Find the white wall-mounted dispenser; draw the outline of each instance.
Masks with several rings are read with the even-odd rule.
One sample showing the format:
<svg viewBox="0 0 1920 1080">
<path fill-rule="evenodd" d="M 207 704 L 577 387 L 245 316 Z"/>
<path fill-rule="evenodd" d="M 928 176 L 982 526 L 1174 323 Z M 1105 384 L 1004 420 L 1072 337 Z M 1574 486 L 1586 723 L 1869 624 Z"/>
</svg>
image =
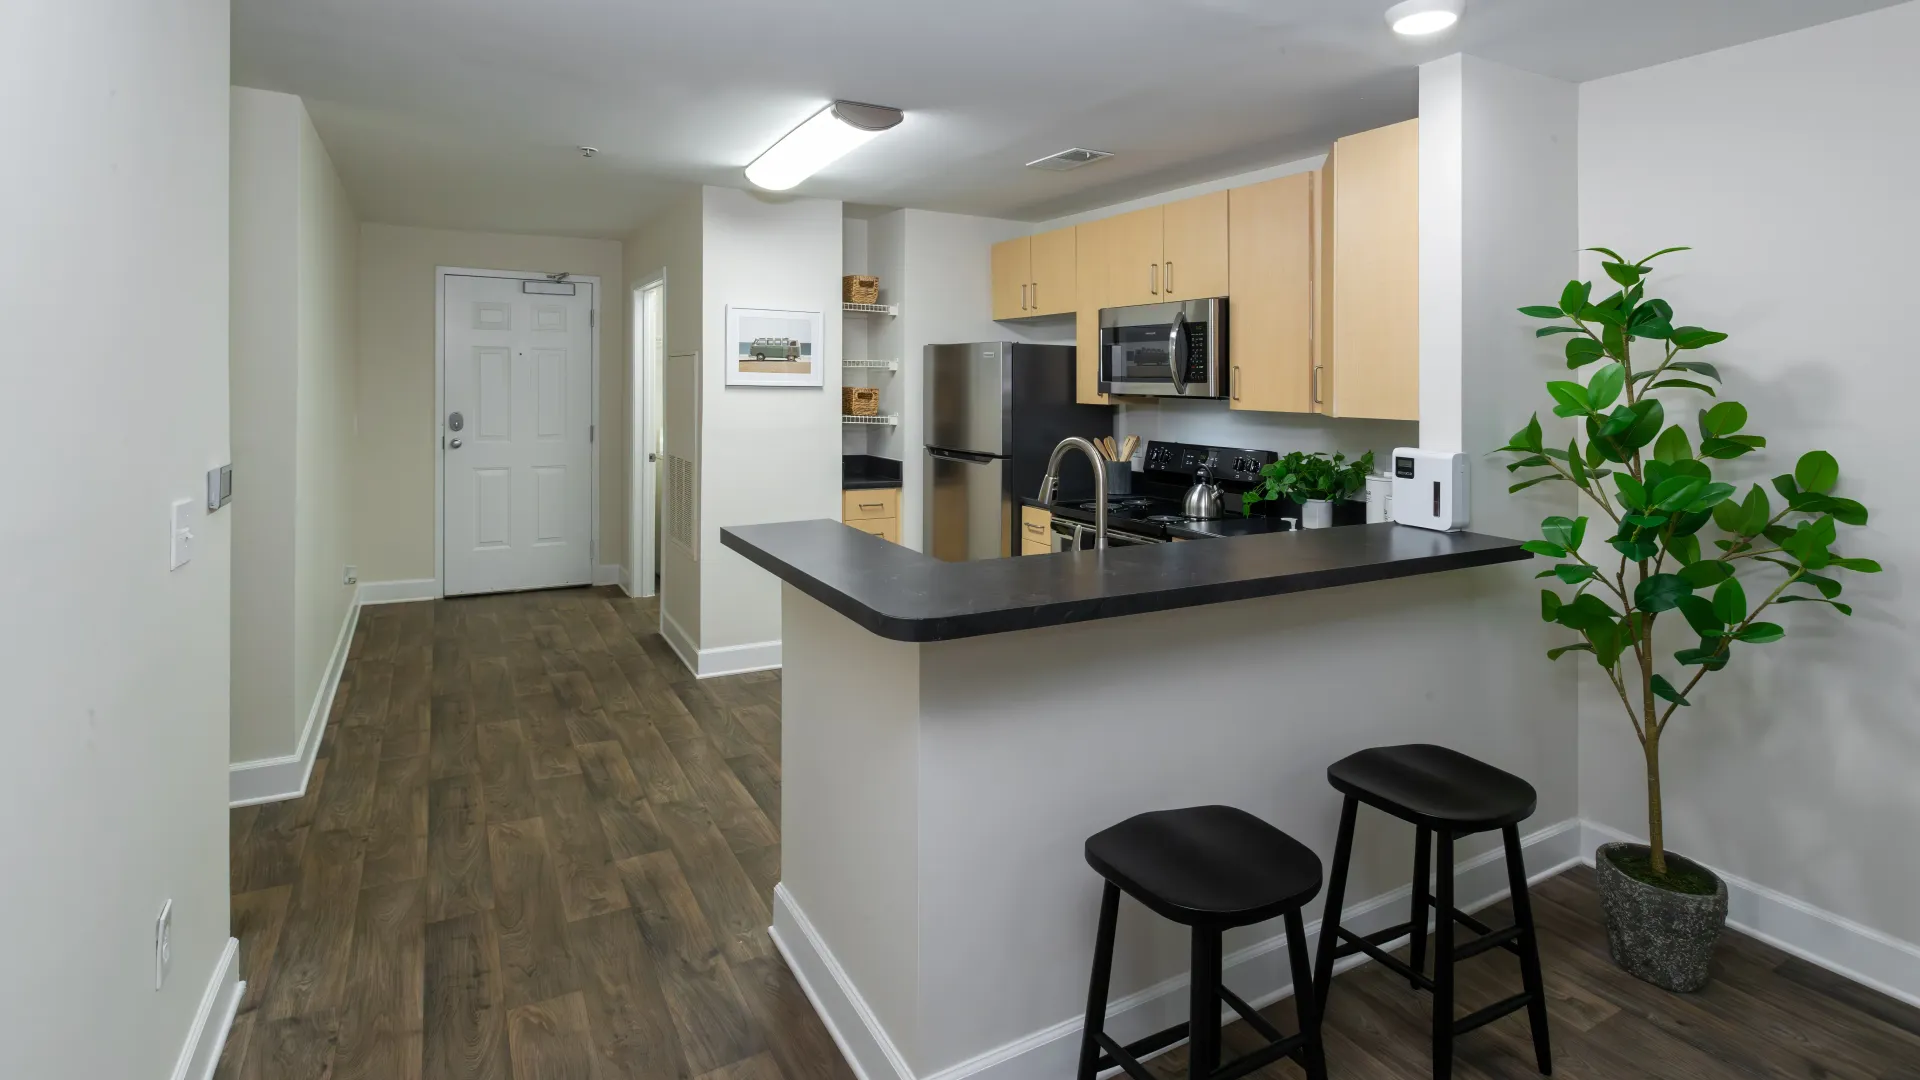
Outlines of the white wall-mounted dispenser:
<svg viewBox="0 0 1920 1080">
<path fill-rule="evenodd" d="M 1468 483 L 1467 460 L 1464 454 L 1397 447 L 1392 454 L 1393 484 L 1391 507 L 1394 521 L 1399 524 L 1441 531 L 1459 531 L 1468 525 Z"/>
</svg>

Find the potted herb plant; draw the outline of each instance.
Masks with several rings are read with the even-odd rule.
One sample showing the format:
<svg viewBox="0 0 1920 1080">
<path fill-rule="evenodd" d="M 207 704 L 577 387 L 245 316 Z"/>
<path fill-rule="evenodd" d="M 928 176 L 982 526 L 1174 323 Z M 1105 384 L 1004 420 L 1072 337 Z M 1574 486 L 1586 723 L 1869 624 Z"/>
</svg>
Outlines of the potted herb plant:
<svg viewBox="0 0 1920 1080">
<path fill-rule="evenodd" d="M 1550 443 L 1537 415 L 1502 449 L 1522 456 L 1507 468 L 1528 475 L 1509 490 L 1556 482 L 1572 484 L 1611 534 L 1588 542 L 1589 517 L 1548 516 L 1527 549 L 1557 562 L 1539 577 L 1557 579 L 1561 588 L 1542 590 L 1542 617 L 1575 637 L 1547 651 L 1550 660 L 1578 652 L 1593 658 L 1620 702 L 1644 754 L 1649 844 L 1605 844 L 1595 856 L 1612 957 L 1625 971 L 1673 991 L 1692 991 L 1706 984 L 1710 957 L 1727 913 L 1727 887 L 1708 869 L 1665 849 L 1660 748 L 1671 724 L 1698 698 L 1704 677 L 1784 638 L 1785 628 L 1762 618 L 1778 603 L 1817 603 L 1849 616 L 1834 571 L 1879 572 L 1879 564 L 1833 551 L 1841 526 L 1864 526 L 1869 514 L 1860 503 L 1834 494 L 1841 474 L 1834 456 L 1818 449 L 1800 455 L 1792 471 L 1740 492 L 1714 475 L 1714 464 L 1766 449 L 1766 438 L 1746 432 L 1747 409 L 1735 401 L 1719 401 L 1699 410 L 1691 425 L 1667 422 L 1667 410 L 1692 394 L 1716 398 L 1720 372 L 1697 355 L 1728 335 L 1694 326 L 1675 326 L 1670 304 L 1645 295 L 1651 260 L 1687 248 L 1667 248 L 1632 263 L 1606 248 L 1593 248 L 1618 290 L 1595 303 L 1589 282 L 1569 281 L 1556 304 L 1520 308 L 1524 315 L 1551 321 L 1537 336 L 1566 335 L 1565 361 L 1581 378 L 1547 383 L 1555 416 L 1575 420 L 1572 440 Z"/>
<path fill-rule="evenodd" d="M 1261 469 L 1262 483 L 1243 494 L 1243 512 L 1249 512 L 1258 503 L 1284 497 L 1302 505 L 1302 525 L 1307 528 L 1325 528 L 1332 525 L 1332 503 L 1349 498 L 1364 488 L 1366 479 L 1373 467 L 1373 454 L 1370 450 L 1350 463 L 1342 452 L 1329 453 L 1322 451 L 1307 453 L 1296 451 Z"/>
</svg>

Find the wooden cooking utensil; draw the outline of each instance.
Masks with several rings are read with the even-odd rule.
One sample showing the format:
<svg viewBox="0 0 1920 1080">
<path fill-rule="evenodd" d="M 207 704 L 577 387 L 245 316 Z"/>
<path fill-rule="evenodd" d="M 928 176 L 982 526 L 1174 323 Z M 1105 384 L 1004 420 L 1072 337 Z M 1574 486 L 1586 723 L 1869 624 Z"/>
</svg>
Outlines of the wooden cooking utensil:
<svg viewBox="0 0 1920 1080">
<path fill-rule="evenodd" d="M 1131 461 L 1138 447 L 1140 440 L 1139 435 L 1128 435 L 1122 447 L 1118 460 L 1124 460 Z"/>
</svg>

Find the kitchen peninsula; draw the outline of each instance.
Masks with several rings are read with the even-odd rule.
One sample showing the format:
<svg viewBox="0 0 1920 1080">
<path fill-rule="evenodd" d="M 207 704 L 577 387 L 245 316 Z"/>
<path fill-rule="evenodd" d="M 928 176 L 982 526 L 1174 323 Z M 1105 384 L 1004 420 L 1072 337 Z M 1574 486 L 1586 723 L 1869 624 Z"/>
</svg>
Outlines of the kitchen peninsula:
<svg viewBox="0 0 1920 1080">
<path fill-rule="evenodd" d="M 1519 542 L 1473 533 L 1444 534 L 1385 524 L 969 562 L 943 562 L 826 520 L 724 528 L 722 544 L 783 580 L 783 877 L 776 894 L 774 936 L 848 1054 L 869 1077 L 1072 1075 L 1100 890 L 1081 853 L 1086 836 L 1142 810 L 1211 803 L 1238 805 L 1328 854 L 1339 804 L 1324 780 L 1325 765 L 1364 745 L 1441 740 L 1526 775 L 1539 775 L 1531 739 L 1512 739 L 1510 687 L 1484 677 L 1484 620 L 1509 617 L 1528 577 Z M 1124 1040 L 1181 1019 L 1187 942 L 1174 925 L 1123 909 L 1108 1030 Z M 1257 1002 L 1277 996 L 1290 982 L 1276 924 L 1229 936 L 1227 983 Z M 1378 843 L 1392 826 L 1378 823 L 1355 866 L 1350 901 L 1404 885 L 1407 838 Z"/>
</svg>

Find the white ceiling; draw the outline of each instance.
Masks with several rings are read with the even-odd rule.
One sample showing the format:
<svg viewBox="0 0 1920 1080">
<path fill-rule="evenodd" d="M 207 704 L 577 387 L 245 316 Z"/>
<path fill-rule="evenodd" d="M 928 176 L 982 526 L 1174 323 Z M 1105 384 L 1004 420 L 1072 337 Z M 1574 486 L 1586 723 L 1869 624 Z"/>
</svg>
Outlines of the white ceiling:
<svg viewBox="0 0 1920 1080">
<path fill-rule="evenodd" d="M 302 95 L 359 210 L 369 220 L 425 226 L 618 237 L 647 220 L 673 192 L 698 183 L 744 187 L 741 168 L 780 135 L 834 97 L 902 107 L 907 121 L 802 185 L 795 193 L 1037 221 L 1320 152 L 1336 137 L 1414 115 L 1417 64 L 1458 50 L 1570 81 L 1583 81 L 1880 8 L 1897 0 L 1475 0 L 1455 30 L 1418 43 L 1395 37 L 1382 19 L 1389 0 L 234 0 L 234 81 Z M 1113 151 L 1115 159 L 1065 174 L 1023 169 L 1024 162 L 1075 145 Z M 597 145 L 600 156 L 582 160 L 577 144 Z"/>
</svg>

